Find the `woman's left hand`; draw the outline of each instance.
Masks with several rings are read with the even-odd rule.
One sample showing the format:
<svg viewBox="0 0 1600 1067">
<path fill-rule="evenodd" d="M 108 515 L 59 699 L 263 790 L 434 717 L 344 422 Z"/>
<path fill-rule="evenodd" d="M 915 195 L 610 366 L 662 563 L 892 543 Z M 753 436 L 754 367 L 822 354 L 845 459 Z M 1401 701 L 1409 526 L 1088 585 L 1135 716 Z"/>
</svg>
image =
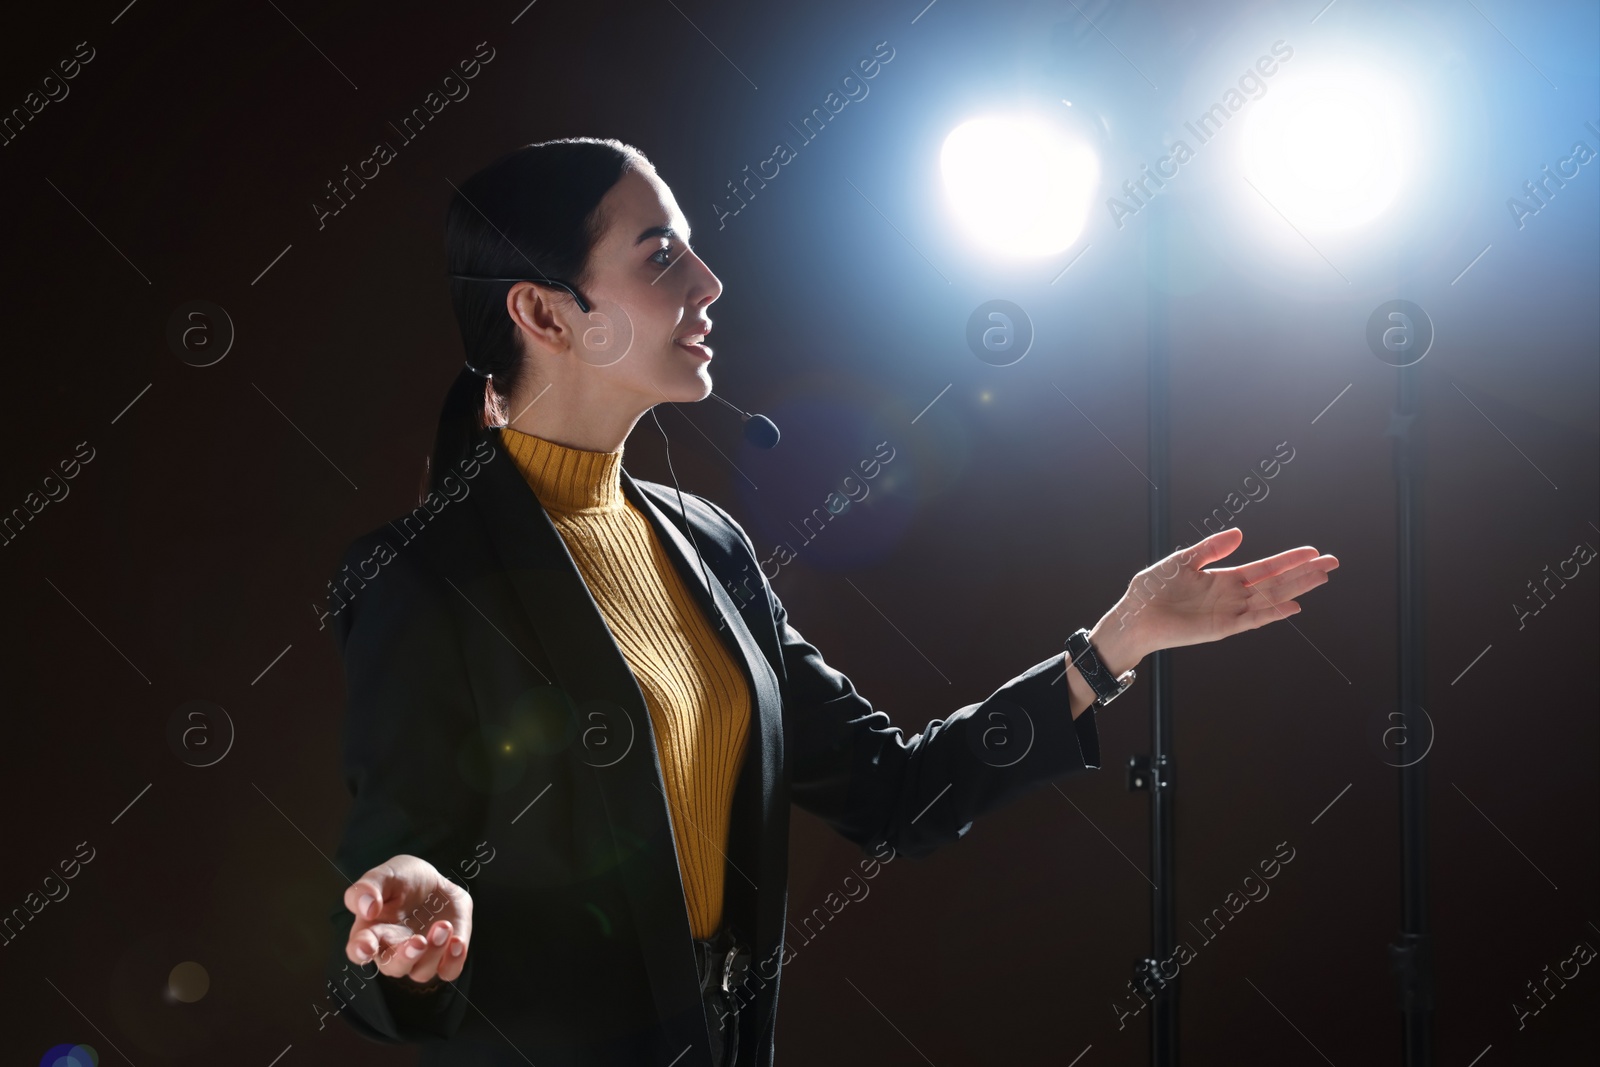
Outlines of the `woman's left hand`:
<svg viewBox="0 0 1600 1067">
<path fill-rule="evenodd" d="M 1131 628 L 1137 632 L 1137 643 L 1145 652 L 1209 642 L 1290 617 L 1302 610 L 1296 598 L 1329 581 L 1329 572 L 1339 566 L 1339 560 L 1310 546 L 1299 547 L 1237 567 L 1202 569 L 1236 551 L 1244 537 L 1237 527 L 1224 530 L 1173 554 L 1135 575 L 1124 597 L 1101 624 L 1102 630 L 1115 618 L 1119 629 Z"/>
</svg>

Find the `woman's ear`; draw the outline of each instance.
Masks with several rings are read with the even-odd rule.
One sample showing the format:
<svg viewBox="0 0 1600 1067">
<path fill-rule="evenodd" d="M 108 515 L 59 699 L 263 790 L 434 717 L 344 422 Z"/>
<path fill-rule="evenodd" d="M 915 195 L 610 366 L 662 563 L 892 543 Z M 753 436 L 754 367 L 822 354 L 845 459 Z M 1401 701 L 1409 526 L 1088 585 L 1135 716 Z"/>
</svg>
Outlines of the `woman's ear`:
<svg viewBox="0 0 1600 1067">
<path fill-rule="evenodd" d="M 535 350 L 558 352 L 571 346 L 574 333 L 547 298 L 547 293 L 532 283 L 517 283 L 507 292 L 506 307 L 521 339 L 524 356 Z"/>
</svg>

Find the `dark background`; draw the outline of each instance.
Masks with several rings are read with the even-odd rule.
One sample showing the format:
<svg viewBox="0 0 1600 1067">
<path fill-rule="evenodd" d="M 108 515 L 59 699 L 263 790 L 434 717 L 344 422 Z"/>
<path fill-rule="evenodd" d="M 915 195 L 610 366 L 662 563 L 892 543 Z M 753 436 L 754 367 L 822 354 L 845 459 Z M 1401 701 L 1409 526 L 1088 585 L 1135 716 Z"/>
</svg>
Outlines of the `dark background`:
<svg viewBox="0 0 1600 1067">
<path fill-rule="evenodd" d="M 1597 546 L 1597 162 L 1518 229 L 1504 203 L 1598 121 L 1593 6 L 1148 3 L 572 3 L 257 3 L 211 5 L 115 0 L 0 15 L 0 106 L 11 109 L 84 40 L 96 56 L 0 155 L 6 228 L 2 507 L 10 512 L 85 440 L 95 457 L 0 553 L 8 810 L 0 909 L 11 911 L 86 840 L 96 856 L 4 950 L 6 1062 L 33 1064 L 56 1042 L 92 1044 L 106 1064 L 345 1063 L 411 1063 L 413 1051 L 364 1043 L 337 1018 L 318 1028 L 327 909 L 344 884 L 329 862 L 348 803 L 337 769 L 342 667 L 311 606 L 349 539 L 412 507 L 439 405 L 462 355 L 439 272 L 448 186 L 514 145 L 566 135 L 614 136 L 641 147 L 673 189 L 726 293 L 715 306 L 718 394 L 779 421 L 784 441 L 770 454 L 742 445 L 736 415 L 714 402 L 661 410 L 683 487 L 728 505 L 765 555 L 786 538 L 799 552 L 774 582 L 796 626 L 908 732 L 983 697 L 1100 616 L 1145 561 L 1145 348 L 1151 307 L 1165 314 L 1171 342 L 1174 536 L 1181 538 L 1284 441 L 1295 457 L 1243 513 L 1239 562 L 1309 542 L 1343 563 L 1295 621 L 1176 654 L 1180 929 L 1208 913 L 1283 842 L 1295 858 L 1183 971 L 1182 1047 L 1191 1063 L 1397 1063 L 1399 1018 L 1385 947 L 1399 925 L 1397 777 L 1375 741 L 1395 695 L 1393 371 L 1366 350 L 1367 315 L 1394 296 L 1426 306 L 1439 338 L 1421 367 L 1427 447 L 1427 667 L 1440 1064 L 1549 1063 L 1592 1052 L 1600 977 L 1590 965 L 1519 1031 L 1526 983 L 1600 937 L 1597 891 L 1596 568 L 1589 565 L 1519 631 L 1513 604 L 1582 542 Z M 1148 684 L 1099 716 L 1105 768 L 1029 794 L 929 860 L 896 860 L 786 967 L 778 1033 L 779 1063 L 1142 1064 L 1148 1012 L 1117 1026 L 1133 962 L 1148 949 L 1147 798 L 1125 790 L 1124 761 L 1148 748 Z M 1380 222 L 1309 249 L 1241 185 L 1226 150 L 1206 148 L 1164 195 L 1119 231 L 1097 201 L 1079 247 L 1041 264 L 1000 265 L 965 252 L 933 197 L 939 138 L 974 105 L 1082 90 L 1110 118 L 1103 197 L 1280 38 L 1304 61 L 1347 53 L 1384 64 L 1425 98 L 1407 189 Z M 311 203 L 484 40 L 496 58 L 339 214 L 319 230 Z M 869 88 L 721 230 L 712 205 L 881 41 L 896 50 Z M 853 870 L 859 852 L 801 812 L 792 841 L 791 913 L 809 912 Z M 993 297 L 1020 303 L 1038 334 L 1026 359 L 994 368 L 966 348 L 967 316 Z M 194 299 L 223 306 L 237 335 L 220 363 L 191 367 L 166 341 L 175 310 Z M 168 724 L 188 700 L 220 704 L 238 733 L 225 759 L 204 769 L 180 761 Z M 793 529 L 882 440 L 897 450 L 866 499 L 805 545 Z M 666 480 L 661 440 L 649 418 L 626 446 L 631 474 Z M 167 1000 L 168 972 L 186 960 L 204 967 L 211 987 L 197 1003 Z M 1169 270 L 1146 269 L 1157 212 L 1167 234 Z"/>
</svg>

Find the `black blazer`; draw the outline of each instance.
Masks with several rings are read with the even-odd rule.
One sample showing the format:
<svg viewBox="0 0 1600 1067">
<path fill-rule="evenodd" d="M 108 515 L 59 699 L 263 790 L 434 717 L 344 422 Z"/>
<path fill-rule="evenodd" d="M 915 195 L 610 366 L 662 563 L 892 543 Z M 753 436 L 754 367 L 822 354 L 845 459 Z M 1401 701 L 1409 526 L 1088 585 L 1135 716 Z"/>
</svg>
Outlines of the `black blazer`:
<svg viewBox="0 0 1600 1067">
<path fill-rule="evenodd" d="M 651 719 L 640 688 L 556 528 L 492 430 L 446 496 L 353 541 L 335 578 L 328 616 L 346 666 L 347 704 L 342 733 L 343 773 L 354 800 L 335 862 L 351 881 L 397 853 L 420 855 L 469 890 L 474 900 L 474 935 L 461 978 L 423 996 L 348 961 L 343 950 L 354 918 L 339 899 L 332 910 L 328 1006 L 374 1040 L 422 1042 L 423 1065 L 711 1065 L 708 1035 Z M 671 488 L 622 472 L 622 491 L 644 514 L 709 619 L 713 597 L 730 624 L 719 632 L 746 675 L 752 702 L 749 742 L 733 800 L 725 876 L 725 917 L 752 949 L 755 964 L 740 1017 L 741 1062 L 770 1067 L 785 924 L 790 802 L 821 818 L 868 854 L 921 856 L 964 835 L 976 817 L 1042 782 L 1101 765 L 1093 708 L 1072 721 L 1060 652 L 908 738 L 792 627 L 742 528 L 718 505 L 686 492 L 687 520 L 713 578 L 704 582 Z"/>
</svg>

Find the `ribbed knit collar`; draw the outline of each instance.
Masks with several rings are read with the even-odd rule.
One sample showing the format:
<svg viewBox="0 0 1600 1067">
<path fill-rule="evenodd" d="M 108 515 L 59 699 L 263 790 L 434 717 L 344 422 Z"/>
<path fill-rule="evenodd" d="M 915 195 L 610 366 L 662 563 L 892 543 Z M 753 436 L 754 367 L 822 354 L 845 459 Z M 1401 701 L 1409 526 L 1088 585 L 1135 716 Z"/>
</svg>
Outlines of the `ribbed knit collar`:
<svg viewBox="0 0 1600 1067">
<path fill-rule="evenodd" d="M 513 461 L 540 501 L 549 510 L 564 512 L 598 512 L 623 508 L 627 502 L 620 483 L 623 449 L 603 452 L 576 449 L 505 426 L 500 428 L 501 439 Z"/>
</svg>

